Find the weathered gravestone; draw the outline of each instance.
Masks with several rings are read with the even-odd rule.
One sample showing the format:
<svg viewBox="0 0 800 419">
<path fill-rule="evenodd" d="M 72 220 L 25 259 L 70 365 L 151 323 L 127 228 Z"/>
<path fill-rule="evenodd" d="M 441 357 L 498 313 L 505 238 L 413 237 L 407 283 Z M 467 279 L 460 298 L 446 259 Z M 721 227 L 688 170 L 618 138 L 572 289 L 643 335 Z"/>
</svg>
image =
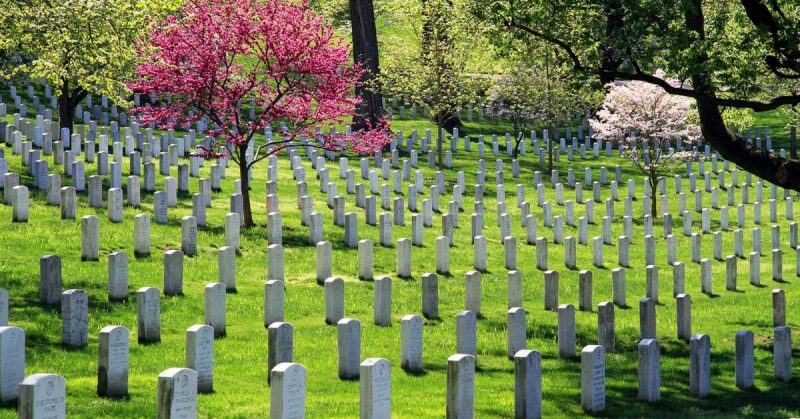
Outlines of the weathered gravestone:
<svg viewBox="0 0 800 419">
<path fill-rule="evenodd" d="M 507 312 L 507 355 L 509 359 L 513 359 L 516 353 L 526 347 L 526 315 L 524 309 L 520 307 L 512 307 Z"/>
<path fill-rule="evenodd" d="M 638 396 L 639 400 L 650 402 L 656 401 L 660 399 L 660 350 L 658 340 L 652 339 L 641 339 L 638 345 Z"/>
<path fill-rule="evenodd" d="M 421 317 L 414 315 L 406 315 L 401 320 L 401 368 L 411 373 L 420 373 L 423 369 L 423 322 Z"/>
<path fill-rule="evenodd" d="M 752 387 L 754 383 L 754 336 L 752 332 L 748 330 L 742 330 L 736 332 L 735 339 L 735 368 L 736 386 L 741 389 L 747 389 Z"/>
<path fill-rule="evenodd" d="M 218 338 L 226 335 L 226 293 L 225 284 L 217 282 L 208 284 L 204 288 L 204 323 L 212 327 L 214 337 Z"/>
<path fill-rule="evenodd" d="M 692 396 L 701 398 L 706 396 L 710 389 L 710 376 L 711 372 L 710 359 L 710 339 L 707 335 L 699 334 L 691 336 L 690 343 L 690 384 L 689 389 Z"/>
<path fill-rule="evenodd" d="M 124 300 L 128 298 L 128 258 L 126 252 L 113 252 L 108 255 L 108 297 L 109 301 Z"/>
<path fill-rule="evenodd" d="M 62 293 L 61 298 L 62 338 L 62 344 L 67 347 L 76 348 L 82 347 L 88 345 L 88 296 L 85 291 L 78 289 L 71 289 Z"/>
<path fill-rule="evenodd" d="M 325 324 L 337 324 L 344 316 L 344 282 L 341 278 L 333 277 L 325 280 L 324 286 L 325 296 Z"/>
<path fill-rule="evenodd" d="M 60 304 L 61 298 L 62 277 L 61 270 L 61 260 L 59 256 L 55 255 L 47 255 L 40 258 L 40 303 L 48 305 L 55 305 Z"/>
<path fill-rule="evenodd" d="M 777 380 L 784 382 L 790 382 L 792 374 L 792 359 L 791 336 L 791 329 L 786 326 L 779 326 L 774 328 L 773 361 L 774 365 L 774 375 Z"/>
<path fill-rule="evenodd" d="M 150 287 L 142 287 L 137 292 L 137 327 L 138 341 L 142 343 L 160 342 L 160 292 L 158 288 Z"/>
<path fill-rule="evenodd" d="M 475 385 L 475 357 L 468 354 L 458 353 L 449 357 L 447 361 L 447 381 L 446 418 L 451 419 L 470 419 L 474 417 Z"/>
<path fill-rule="evenodd" d="M 150 216 L 146 214 L 138 214 L 134 216 L 134 255 L 138 257 L 146 257 L 150 255 L 150 247 L 151 243 L 150 236 Z"/>
<path fill-rule="evenodd" d="M 422 276 L 422 312 L 425 317 L 429 319 L 439 319 L 438 308 L 438 276 L 432 273 L 424 273 Z"/>
<path fill-rule="evenodd" d="M 217 267 L 218 265 L 218 281 L 224 284 L 226 292 L 236 292 L 236 252 L 234 248 L 230 246 L 223 246 L 218 249 Z"/>
<path fill-rule="evenodd" d="M 193 325 L 186 330 L 185 367 L 194 370 L 197 374 L 197 393 L 213 393 L 214 352 L 214 338 L 216 330 L 212 326 L 206 325 Z"/>
<path fill-rule="evenodd" d="M 19 385 L 25 377 L 25 367 L 26 363 L 25 348 L 25 334 L 24 330 L 18 327 L 12 327 L 4 326 L 0 328 L 0 402 L 5 403 L 18 399 L 19 393 Z"/>
<path fill-rule="evenodd" d="M 338 335 L 337 339 L 338 345 L 338 377 L 343 380 L 355 379 L 359 379 L 359 366 L 361 350 L 361 326 L 360 321 L 356 319 L 343 318 L 337 322 L 337 329 Z"/>
<path fill-rule="evenodd" d="M 605 409 L 605 352 L 603 347 L 598 345 L 587 345 L 581 352 L 581 405 L 584 410 L 591 413 L 599 412 Z"/>
<path fill-rule="evenodd" d="M 477 321 L 475 312 L 468 310 L 460 311 L 456 316 L 456 339 L 457 343 L 456 348 L 456 352 L 460 354 L 468 354 L 473 356 L 477 356 Z"/>
<path fill-rule="evenodd" d="M 183 295 L 183 259 L 184 253 L 179 250 L 169 250 L 165 252 L 163 264 L 163 275 L 164 295 L 169 296 L 174 296 Z"/>
<path fill-rule="evenodd" d="M 156 417 L 159 419 L 194 418 L 197 416 L 197 392 L 198 374 L 194 370 L 187 368 L 170 368 L 159 374 L 158 378 L 157 401 L 157 408 Z"/>
<path fill-rule="evenodd" d="M 520 350 L 514 356 L 515 384 L 515 418 L 530 419 L 542 417 L 542 397 L 541 374 L 541 353 L 533 350 Z"/>
<path fill-rule="evenodd" d="M 284 319 L 284 285 L 283 281 L 277 280 L 270 280 L 265 282 L 264 291 L 264 325 L 266 329 L 272 324 L 276 322 L 282 322 Z"/>
<path fill-rule="evenodd" d="M 392 282 L 390 277 L 386 276 L 378 277 L 374 282 L 374 297 L 373 301 L 374 323 L 379 326 L 389 326 L 391 322 L 392 292 Z"/>
<path fill-rule="evenodd" d="M 302 365 L 294 363 L 287 362 L 276 365 L 270 372 L 271 389 L 270 392 L 270 419 L 295 419 L 304 418 L 306 414 L 305 406 L 306 390 L 306 370 Z"/>
<path fill-rule="evenodd" d="M 360 363 L 360 419 L 391 419 L 391 365 L 388 360 L 380 358 L 369 358 Z"/>
<path fill-rule="evenodd" d="M 99 217 L 92 215 L 86 215 L 81 218 L 81 261 L 99 261 Z"/>
<path fill-rule="evenodd" d="M 18 414 L 20 419 L 35 419 L 42 418 L 61 419 L 66 418 L 66 382 L 63 376 L 53 374 L 40 373 L 27 376 L 19 385 L 19 409 Z"/>
<path fill-rule="evenodd" d="M 124 397 L 128 395 L 129 349 L 129 332 L 127 328 L 120 326 L 107 326 L 100 330 L 98 345 L 97 393 L 101 397 Z"/>
<path fill-rule="evenodd" d="M 293 326 L 289 323 L 278 321 L 269 325 L 268 330 L 268 371 L 271 371 L 279 364 L 293 361 Z M 268 373 L 268 383 L 270 383 L 272 378 Z"/>
<path fill-rule="evenodd" d="M 15 186 L 12 190 L 12 197 L 11 201 L 12 207 L 12 222 L 28 222 L 29 216 L 29 192 L 27 186 Z"/>
</svg>

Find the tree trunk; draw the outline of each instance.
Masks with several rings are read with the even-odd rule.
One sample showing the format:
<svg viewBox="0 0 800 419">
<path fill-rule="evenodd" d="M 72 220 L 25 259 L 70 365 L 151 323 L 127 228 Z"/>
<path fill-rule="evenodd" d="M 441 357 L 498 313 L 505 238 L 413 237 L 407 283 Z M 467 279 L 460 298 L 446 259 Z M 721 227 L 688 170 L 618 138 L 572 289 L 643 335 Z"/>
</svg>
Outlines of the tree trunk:
<svg viewBox="0 0 800 419">
<path fill-rule="evenodd" d="M 59 124 L 60 128 L 68 128 L 71 135 L 73 132 L 73 123 L 75 115 L 75 108 L 69 105 L 69 97 L 59 93 L 58 102 Z"/>
<path fill-rule="evenodd" d="M 798 159 L 797 146 L 797 127 L 794 125 L 790 127 L 790 157 L 794 159 Z"/>
<path fill-rule="evenodd" d="M 378 77 L 379 71 L 379 60 L 373 0 L 349 0 L 349 5 L 352 33 L 354 62 L 360 64 L 365 71 L 354 89 L 355 95 L 360 101 L 356 108 L 356 113 L 353 118 L 353 129 L 366 129 L 368 120 L 374 128 L 383 114 L 382 101 Z"/>
<path fill-rule="evenodd" d="M 59 109 L 59 120 L 60 128 L 68 128 L 71 135 L 73 132 L 73 126 L 75 114 L 75 110 L 79 103 L 87 96 L 88 92 L 80 86 L 74 89 L 70 90 L 70 80 L 65 78 L 61 80 L 61 87 L 57 101 Z"/>
<path fill-rule="evenodd" d="M 650 202 L 651 216 L 653 220 L 657 219 L 657 203 L 656 196 L 659 196 L 657 189 L 659 180 L 657 175 L 652 175 L 652 174 L 648 176 L 650 185 Z"/>
<path fill-rule="evenodd" d="M 243 204 L 243 217 L 242 226 L 246 228 L 254 226 L 252 214 L 250 196 L 250 183 L 247 166 L 246 158 L 247 144 L 237 146 L 237 151 L 239 163 L 239 170 L 240 182 Z"/>
<path fill-rule="evenodd" d="M 60 128 L 68 128 L 71 135 L 73 132 L 73 123 L 75 115 L 75 108 L 71 103 L 68 81 L 63 81 L 57 101 L 58 105 L 59 123 Z M 65 141 L 69 139 L 61 139 Z"/>
</svg>

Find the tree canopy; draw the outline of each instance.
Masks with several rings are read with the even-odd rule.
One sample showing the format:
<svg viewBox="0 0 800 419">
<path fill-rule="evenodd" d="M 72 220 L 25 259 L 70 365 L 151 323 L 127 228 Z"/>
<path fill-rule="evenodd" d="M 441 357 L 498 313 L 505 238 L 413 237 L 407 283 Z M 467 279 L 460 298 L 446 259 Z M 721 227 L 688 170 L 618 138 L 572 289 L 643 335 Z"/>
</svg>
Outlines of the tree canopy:
<svg viewBox="0 0 800 419">
<path fill-rule="evenodd" d="M 106 94 L 119 104 L 126 104 L 130 96 L 125 84 L 134 74 L 136 55 L 133 43 L 159 16 L 175 7 L 177 0 L 68 0 L 9 0 L 0 9 L 0 21 L 4 22 L 3 26 L 4 36 L 0 38 L 0 50 L 14 51 L 17 60 L 0 67 L 1 76 L 7 77 L 22 76 L 45 79 L 56 89 L 59 99 L 61 126 L 71 128 L 74 109 L 87 94 Z"/>
<path fill-rule="evenodd" d="M 722 115 L 729 107 L 765 111 L 800 102 L 797 89 L 800 78 L 800 4 L 792 0 L 747 0 L 733 1 L 711 0 L 688 0 L 679 2 L 604 0 L 471 0 L 471 11 L 479 18 L 507 31 L 522 42 L 544 43 L 556 49 L 570 61 L 574 71 L 592 75 L 604 83 L 618 79 L 643 81 L 661 86 L 670 93 L 692 98 L 696 101 L 704 138 L 723 156 L 766 180 L 788 188 L 800 189 L 800 161 L 782 158 L 766 150 L 758 149 L 729 130 Z M 673 85 L 654 75 L 654 68 L 662 68 L 680 81 Z"/>
</svg>

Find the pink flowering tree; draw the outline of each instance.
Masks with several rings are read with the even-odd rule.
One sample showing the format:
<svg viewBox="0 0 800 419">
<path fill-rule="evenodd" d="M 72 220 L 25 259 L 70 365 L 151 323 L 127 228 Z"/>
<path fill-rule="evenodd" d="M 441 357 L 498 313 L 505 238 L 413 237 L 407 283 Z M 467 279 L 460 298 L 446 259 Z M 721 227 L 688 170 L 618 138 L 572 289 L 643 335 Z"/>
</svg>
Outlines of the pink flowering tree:
<svg viewBox="0 0 800 419">
<path fill-rule="evenodd" d="M 254 226 L 250 201 L 248 172 L 258 162 L 287 148 L 299 144 L 299 137 L 310 137 L 309 145 L 327 150 L 372 153 L 384 147 L 390 141 L 387 120 L 350 134 L 315 133 L 317 127 L 342 123 L 352 117 L 358 100 L 351 93 L 363 71 L 359 67 L 350 65 L 350 48 L 308 5 L 307 0 L 188 0 L 180 10 L 155 28 L 137 46 L 141 61 L 137 69 L 138 79 L 129 85 L 132 91 L 156 98 L 155 104 L 133 109 L 142 123 L 155 123 L 165 129 L 178 126 L 186 128 L 200 120 L 208 121 L 209 129 L 204 133 L 213 139 L 211 146 L 202 148 L 201 156 L 207 158 L 229 157 L 238 166 L 244 204 L 243 226 Z M 261 133 L 270 126 L 277 135 L 270 139 Z"/>
<path fill-rule="evenodd" d="M 589 122 L 595 132 L 594 137 L 616 142 L 624 154 L 647 178 L 652 193 L 651 206 L 651 215 L 656 216 L 656 193 L 659 180 L 673 172 L 682 162 L 693 158 L 695 153 L 688 151 L 700 136 L 700 126 L 694 122 L 697 118 L 690 101 L 685 97 L 671 95 L 658 85 L 637 81 L 620 84 L 609 84 L 602 107 Z M 676 142 L 680 139 L 683 145 L 683 150 L 678 150 Z M 663 72 L 656 72 L 659 78 L 664 78 Z M 673 80 L 666 80 L 673 84 L 678 82 Z"/>
</svg>

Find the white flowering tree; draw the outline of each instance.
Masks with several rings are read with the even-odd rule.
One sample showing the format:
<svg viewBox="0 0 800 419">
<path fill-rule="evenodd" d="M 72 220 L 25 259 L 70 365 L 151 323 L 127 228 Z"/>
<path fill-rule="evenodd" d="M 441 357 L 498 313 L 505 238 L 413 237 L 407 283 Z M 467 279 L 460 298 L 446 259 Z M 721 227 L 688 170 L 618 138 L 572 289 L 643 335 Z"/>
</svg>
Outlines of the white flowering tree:
<svg viewBox="0 0 800 419">
<path fill-rule="evenodd" d="M 594 137 L 616 142 L 626 157 L 647 177 L 650 188 L 654 195 L 659 180 L 673 172 L 682 162 L 694 157 L 693 152 L 687 150 L 700 138 L 700 126 L 694 122 L 697 118 L 691 103 L 687 98 L 670 94 L 658 85 L 637 81 L 633 81 L 623 84 L 610 84 L 601 109 L 596 114 L 589 122 L 595 132 Z M 656 199 L 651 199 L 651 214 L 656 215 Z M 678 150 L 675 142 L 679 139 L 683 141 L 684 150 Z M 657 71 L 656 75 L 663 79 L 663 73 Z M 668 79 L 669 83 L 678 83 Z"/>
</svg>

